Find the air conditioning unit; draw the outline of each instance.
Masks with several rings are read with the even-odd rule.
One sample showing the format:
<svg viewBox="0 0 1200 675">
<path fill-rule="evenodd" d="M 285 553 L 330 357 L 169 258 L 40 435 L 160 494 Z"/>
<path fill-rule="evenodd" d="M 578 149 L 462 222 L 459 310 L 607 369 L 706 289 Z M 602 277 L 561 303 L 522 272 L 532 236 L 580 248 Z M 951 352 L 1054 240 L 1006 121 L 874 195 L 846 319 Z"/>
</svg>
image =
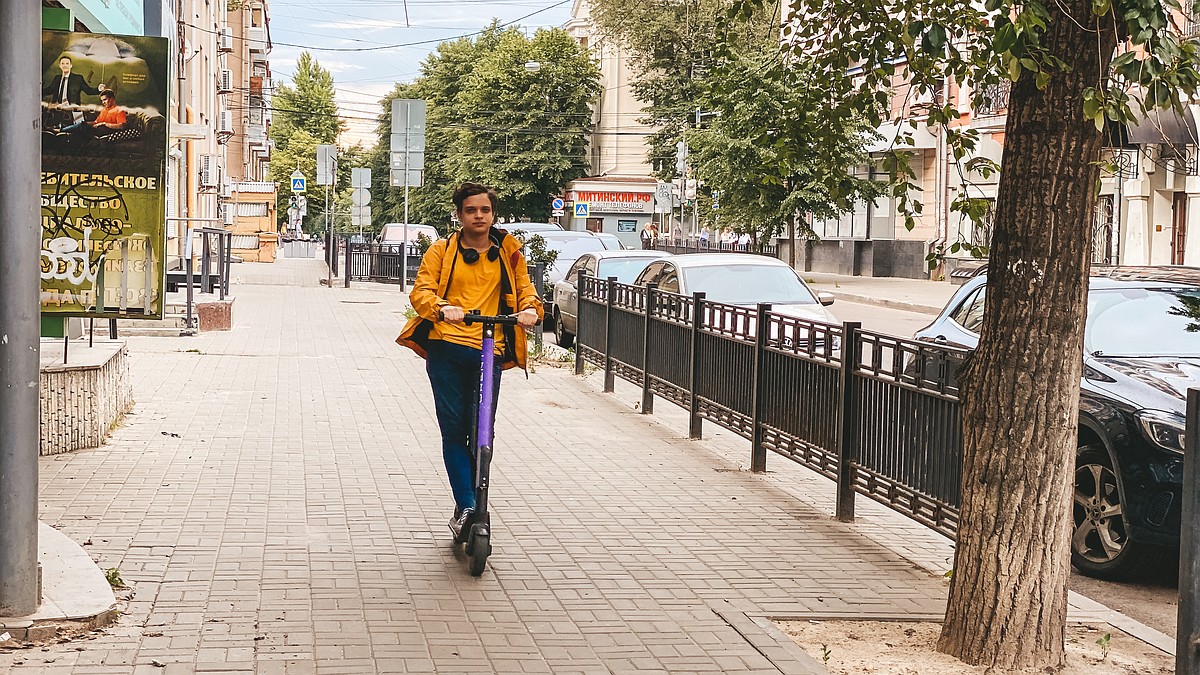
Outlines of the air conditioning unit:
<svg viewBox="0 0 1200 675">
<path fill-rule="evenodd" d="M 200 156 L 199 169 L 200 186 L 203 188 L 216 188 L 219 183 L 219 171 L 216 155 L 206 154 Z"/>
<path fill-rule="evenodd" d="M 229 69 L 221 69 L 218 73 L 218 81 L 217 94 L 227 94 L 233 92 L 233 72 Z"/>
<path fill-rule="evenodd" d="M 235 205 L 231 203 L 225 203 L 223 209 L 223 222 L 226 227 L 231 227 L 234 223 L 234 211 Z"/>
<path fill-rule="evenodd" d="M 234 38 L 232 28 L 228 27 L 223 27 L 219 29 L 218 36 L 218 50 L 221 52 L 231 52 L 233 49 L 233 42 Z"/>
<path fill-rule="evenodd" d="M 229 111 L 219 111 L 217 130 L 218 134 L 226 133 L 231 134 L 233 133 L 232 113 Z"/>
</svg>

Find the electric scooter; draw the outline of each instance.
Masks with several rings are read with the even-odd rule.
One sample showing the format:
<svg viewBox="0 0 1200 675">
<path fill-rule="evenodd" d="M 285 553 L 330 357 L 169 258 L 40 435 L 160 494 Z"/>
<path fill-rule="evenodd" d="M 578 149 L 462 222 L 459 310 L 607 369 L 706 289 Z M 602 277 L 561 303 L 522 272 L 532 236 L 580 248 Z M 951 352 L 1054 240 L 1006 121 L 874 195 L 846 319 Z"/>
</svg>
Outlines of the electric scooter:
<svg viewBox="0 0 1200 675">
<path fill-rule="evenodd" d="M 470 559 L 470 572 L 472 576 L 480 576 L 485 568 L 487 559 L 491 552 L 490 537 L 491 533 L 490 516 L 487 509 L 487 502 L 494 430 L 491 412 L 494 404 L 495 388 L 493 377 L 495 358 L 494 330 L 496 325 L 517 325 L 517 315 L 483 316 L 476 309 L 464 316 L 465 324 L 482 323 L 483 332 L 481 348 L 481 379 L 474 414 L 475 420 L 471 443 L 474 453 L 476 509 L 459 531 L 455 532 L 455 543 L 464 543 L 466 553 Z"/>
</svg>

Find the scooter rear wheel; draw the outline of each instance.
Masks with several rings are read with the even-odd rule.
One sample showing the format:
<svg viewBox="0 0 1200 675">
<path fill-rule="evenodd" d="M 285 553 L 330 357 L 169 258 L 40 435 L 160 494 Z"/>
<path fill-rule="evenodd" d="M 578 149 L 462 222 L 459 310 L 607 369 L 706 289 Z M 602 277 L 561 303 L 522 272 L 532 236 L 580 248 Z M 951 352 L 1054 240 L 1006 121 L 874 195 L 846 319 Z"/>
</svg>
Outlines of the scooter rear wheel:
<svg viewBox="0 0 1200 675">
<path fill-rule="evenodd" d="M 472 576 L 480 576 L 486 567 L 487 559 L 491 553 L 490 538 L 489 534 L 472 531 L 468 539 L 466 551 L 470 558 L 470 572 Z"/>
</svg>

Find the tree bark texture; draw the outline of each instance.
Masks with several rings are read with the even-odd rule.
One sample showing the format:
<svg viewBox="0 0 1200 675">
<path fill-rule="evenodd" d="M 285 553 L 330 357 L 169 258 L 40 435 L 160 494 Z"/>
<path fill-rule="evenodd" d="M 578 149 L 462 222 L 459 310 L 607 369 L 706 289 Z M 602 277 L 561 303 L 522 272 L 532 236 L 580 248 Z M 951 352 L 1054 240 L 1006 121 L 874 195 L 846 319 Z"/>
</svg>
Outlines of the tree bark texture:
<svg viewBox="0 0 1200 675">
<path fill-rule="evenodd" d="M 991 666 L 998 671 L 1063 664 L 1077 421 L 1092 220 L 1097 191 L 1098 161 L 1104 137 L 1083 114 L 1083 88 L 1101 85 L 1116 43 L 1111 15 L 1098 21 L 1091 11 L 1091 0 L 1063 0 L 1046 5 L 1052 16 L 1043 41 L 1050 53 L 1064 60 L 1070 69 L 1053 75 L 1045 90 L 1038 90 L 1029 71 L 1012 86 L 988 275 L 985 317 L 980 340 L 964 378 L 964 450 L 961 512 L 949 601 L 938 649 L 971 664 Z"/>
</svg>

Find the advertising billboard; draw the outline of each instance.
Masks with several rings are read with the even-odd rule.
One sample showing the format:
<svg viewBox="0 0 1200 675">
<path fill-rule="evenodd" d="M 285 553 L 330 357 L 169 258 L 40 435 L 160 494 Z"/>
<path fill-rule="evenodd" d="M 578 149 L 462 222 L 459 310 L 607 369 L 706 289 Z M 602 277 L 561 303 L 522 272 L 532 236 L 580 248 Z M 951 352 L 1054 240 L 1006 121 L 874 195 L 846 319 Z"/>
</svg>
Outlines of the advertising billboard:
<svg viewBox="0 0 1200 675">
<path fill-rule="evenodd" d="M 166 38 L 43 31 L 41 62 L 43 67 L 41 212 L 42 228 L 41 273 L 41 309 L 43 314 L 116 318 L 162 318 L 164 297 L 166 120 L 169 56 Z"/>
</svg>

